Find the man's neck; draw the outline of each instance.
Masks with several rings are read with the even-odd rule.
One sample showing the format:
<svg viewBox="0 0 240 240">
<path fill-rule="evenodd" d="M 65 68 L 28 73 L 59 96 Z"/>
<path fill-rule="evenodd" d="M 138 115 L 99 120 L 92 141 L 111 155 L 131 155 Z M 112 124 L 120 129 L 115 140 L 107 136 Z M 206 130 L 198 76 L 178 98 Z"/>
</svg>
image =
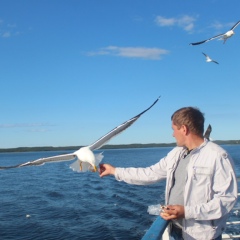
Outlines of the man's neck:
<svg viewBox="0 0 240 240">
<path fill-rule="evenodd" d="M 190 151 L 198 147 L 204 142 L 204 138 L 202 138 L 198 136 L 193 135 L 193 136 L 190 137 L 187 142 L 186 145 L 185 145 L 188 150 L 189 151 Z"/>
</svg>

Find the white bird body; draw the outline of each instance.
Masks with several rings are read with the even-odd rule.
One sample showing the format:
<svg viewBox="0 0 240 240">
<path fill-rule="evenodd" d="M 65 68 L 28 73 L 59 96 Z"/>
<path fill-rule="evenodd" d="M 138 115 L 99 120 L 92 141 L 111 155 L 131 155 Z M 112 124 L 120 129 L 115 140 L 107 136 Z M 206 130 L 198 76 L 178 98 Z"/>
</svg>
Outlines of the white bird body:
<svg viewBox="0 0 240 240">
<path fill-rule="evenodd" d="M 236 33 L 232 30 L 230 30 L 226 32 L 223 36 L 223 38 L 228 38 L 234 35 Z"/>
<path fill-rule="evenodd" d="M 14 168 L 18 168 L 28 166 L 33 166 L 42 165 L 48 162 L 53 162 L 68 161 L 78 159 L 70 165 L 70 168 L 75 171 L 80 172 L 91 171 L 96 172 L 97 168 L 103 157 L 102 153 L 94 154 L 93 151 L 98 149 L 108 142 L 112 138 L 116 136 L 129 127 L 143 114 L 156 104 L 160 97 L 152 104 L 152 105 L 142 112 L 134 117 L 126 121 L 115 128 L 100 138 L 92 144 L 88 146 L 82 147 L 78 150 L 72 153 L 43 158 L 42 158 L 13 166 L 0 166 L 0 170 L 4 170 Z"/>
<path fill-rule="evenodd" d="M 89 148 L 90 147 L 83 147 L 81 148 L 72 154 L 75 154 L 79 160 L 80 159 L 82 160 L 80 161 L 87 162 L 93 165 L 95 162 L 95 157 L 93 153 Z"/>
<path fill-rule="evenodd" d="M 97 167 L 101 161 L 103 157 L 102 153 L 96 154 L 96 155 L 90 150 L 88 146 L 87 147 L 83 147 L 81 148 L 72 154 L 76 155 L 77 159 L 75 162 L 70 165 L 70 168 L 74 171 L 80 172 L 91 171 L 95 172 L 97 171 Z"/>
<path fill-rule="evenodd" d="M 233 30 L 230 30 L 221 36 L 223 37 L 221 38 L 224 42 L 222 43 L 225 43 L 228 38 L 232 37 L 235 33 Z"/>
<path fill-rule="evenodd" d="M 227 39 L 228 39 L 234 35 L 235 33 L 234 34 L 234 30 L 240 23 L 240 21 L 238 21 L 230 30 L 225 33 L 217 35 L 206 40 L 205 40 L 198 42 L 194 43 L 190 43 L 190 45 L 197 45 L 202 44 L 211 40 L 218 38 L 224 41 L 222 42 L 225 43 Z"/>
</svg>

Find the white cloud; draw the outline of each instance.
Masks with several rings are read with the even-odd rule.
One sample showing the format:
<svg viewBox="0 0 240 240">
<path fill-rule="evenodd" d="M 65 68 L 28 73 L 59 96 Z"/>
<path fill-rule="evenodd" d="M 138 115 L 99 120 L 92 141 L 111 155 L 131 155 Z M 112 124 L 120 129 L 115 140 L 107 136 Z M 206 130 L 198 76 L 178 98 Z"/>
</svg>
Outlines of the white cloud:
<svg viewBox="0 0 240 240">
<path fill-rule="evenodd" d="M 35 133 L 40 132 L 40 133 L 43 132 L 41 133 L 47 132 L 51 132 L 51 130 L 43 128 L 33 128 L 35 129 L 30 129 L 26 131 L 28 132 L 32 132 L 34 133 L 37 132 Z"/>
<path fill-rule="evenodd" d="M 0 128 L 7 129 L 21 129 L 21 131 L 30 132 L 41 132 L 41 133 L 53 131 L 51 129 L 52 126 L 56 126 L 55 125 L 46 123 L 14 123 L 12 124 L 0 124 Z"/>
<path fill-rule="evenodd" d="M 7 38 L 11 36 L 11 33 L 9 32 L 4 32 L 2 35 L 3 38 Z"/>
<path fill-rule="evenodd" d="M 165 18 L 161 16 L 157 16 L 155 20 L 158 25 L 161 26 L 171 26 L 175 25 L 177 20 L 173 18 Z"/>
<path fill-rule="evenodd" d="M 187 15 L 184 15 L 184 16 L 177 18 L 166 18 L 162 16 L 157 16 L 155 20 L 156 24 L 163 27 L 170 26 L 177 26 L 184 29 L 185 31 L 190 32 L 192 31 L 194 27 L 194 23 L 196 20 L 195 18 Z"/>
<path fill-rule="evenodd" d="M 31 127 L 29 128 L 33 127 L 54 126 L 53 124 L 41 123 L 15 123 L 11 124 L 0 124 L 0 128 L 27 128 Z"/>
<path fill-rule="evenodd" d="M 18 26 L 15 24 L 7 24 L 7 27 L 12 28 L 16 28 Z"/>
<path fill-rule="evenodd" d="M 144 59 L 157 60 L 161 59 L 162 55 L 165 55 L 169 53 L 170 52 L 164 49 L 156 48 L 136 47 L 121 47 L 113 46 L 109 46 L 104 48 L 103 48 L 96 52 L 92 52 L 88 53 L 89 56 L 98 55 L 109 55 L 122 57 L 131 58 L 139 58 Z"/>
<path fill-rule="evenodd" d="M 233 22 L 224 23 L 224 24 L 217 21 L 213 22 L 210 26 L 210 28 L 215 28 L 213 29 L 220 30 L 225 29 L 226 31 L 230 29 L 230 28 L 234 26 L 235 23 Z"/>
<path fill-rule="evenodd" d="M 9 38 L 13 36 L 20 35 L 18 34 L 21 32 L 17 31 L 17 25 L 15 24 L 11 24 L 5 23 L 1 18 L 0 21 L 0 38 Z"/>
<path fill-rule="evenodd" d="M 220 23 L 216 21 L 215 23 L 214 21 L 213 25 L 212 23 L 210 27 L 216 29 L 222 29 L 223 28 L 223 24 Z"/>
</svg>

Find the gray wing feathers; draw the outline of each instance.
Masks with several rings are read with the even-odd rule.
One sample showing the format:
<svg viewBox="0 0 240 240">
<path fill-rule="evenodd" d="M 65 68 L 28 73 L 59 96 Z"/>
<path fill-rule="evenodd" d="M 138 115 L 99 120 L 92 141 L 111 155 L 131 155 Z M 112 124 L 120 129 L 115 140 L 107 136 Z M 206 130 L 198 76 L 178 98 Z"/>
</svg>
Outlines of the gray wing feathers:
<svg viewBox="0 0 240 240">
<path fill-rule="evenodd" d="M 139 117 L 151 108 L 156 104 L 160 97 L 151 105 L 151 106 L 139 114 L 115 128 L 105 135 L 99 139 L 91 145 L 89 147 L 92 151 L 101 147 L 112 138 L 116 136 L 133 124 Z"/>
<path fill-rule="evenodd" d="M 218 35 L 217 35 L 213 37 L 206 40 L 207 41 L 209 41 L 215 39 L 224 35 L 225 34 L 220 34 Z"/>
<path fill-rule="evenodd" d="M 90 150 L 94 151 L 92 150 L 98 149 L 108 142 L 110 139 L 118 135 L 119 134 L 134 123 L 140 116 L 133 118 L 129 120 L 117 127 L 112 130 L 107 134 L 99 139 L 94 143 L 90 146 L 89 145 Z"/>
<path fill-rule="evenodd" d="M 212 129 L 211 125 L 209 123 L 207 130 L 205 131 L 204 138 L 205 138 L 209 140 L 210 138 L 210 136 Z"/>
<path fill-rule="evenodd" d="M 218 35 L 213 37 L 206 40 L 205 40 L 198 42 L 194 43 L 190 43 L 190 45 L 197 45 L 202 44 L 209 41 L 219 37 L 225 34 L 220 34 Z"/>
<path fill-rule="evenodd" d="M 30 166 L 43 165 L 45 163 L 52 162 L 69 161 L 75 159 L 76 155 L 71 153 L 72 154 L 67 154 L 54 156 L 52 157 L 42 158 L 32 161 L 31 161 L 24 163 L 13 166 L 0 167 L 0 170 L 12 168 L 17 168 L 21 167 Z"/>
</svg>

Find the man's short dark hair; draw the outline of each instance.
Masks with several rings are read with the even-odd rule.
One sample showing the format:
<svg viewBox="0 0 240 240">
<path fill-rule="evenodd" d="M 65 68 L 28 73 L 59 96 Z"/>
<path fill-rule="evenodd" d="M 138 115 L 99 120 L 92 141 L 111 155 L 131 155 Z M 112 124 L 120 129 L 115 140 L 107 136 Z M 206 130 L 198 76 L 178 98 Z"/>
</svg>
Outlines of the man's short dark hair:
<svg viewBox="0 0 240 240">
<path fill-rule="evenodd" d="M 191 133 L 198 135 L 202 137 L 203 136 L 204 128 L 204 115 L 198 108 L 190 107 L 184 107 L 174 112 L 172 116 L 171 115 L 171 119 L 174 125 L 175 125 L 179 128 L 183 125 L 185 125 Z"/>
</svg>

